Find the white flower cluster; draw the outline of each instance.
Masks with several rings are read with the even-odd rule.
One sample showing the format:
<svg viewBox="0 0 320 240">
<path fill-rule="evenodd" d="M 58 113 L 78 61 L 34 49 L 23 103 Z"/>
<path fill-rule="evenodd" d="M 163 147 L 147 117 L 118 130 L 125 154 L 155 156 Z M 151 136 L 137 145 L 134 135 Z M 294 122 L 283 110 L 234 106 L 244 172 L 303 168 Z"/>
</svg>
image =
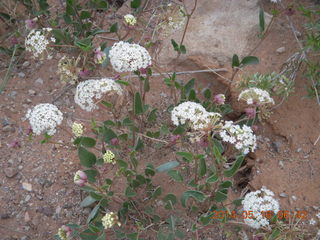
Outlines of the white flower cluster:
<svg viewBox="0 0 320 240">
<path fill-rule="evenodd" d="M 106 215 L 101 219 L 102 223 L 102 224 L 106 230 L 107 229 L 110 228 L 116 224 L 119 226 L 121 226 L 121 224 L 118 218 L 118 215 L 117 214 L 113 212 L 108 212 L 110 213 L 106 213 Z"/>
<path fill-rule="evenodd" d="M 61 123 L 63 119 L 63 115 L 61 112 L 55 105 L 46 103 L 44 104 L 40 104 L 36 105 L 33 109 L 29 109 L 26 115 L 26 117 L 29 121 L 33 132 L 37 135 L 39 135 L 43 132 L 47 132 L 48 135 L 54 135 L 56 131 L 56 127 L 61 124 Z"/>
<path fill-rule="evenodd" d="M 205 128 L 207 128 L 211 126 L 215 126 L 220 120 L 222 116 L 218 113 L 212 112 L 207 112 L 205 108 L 200 104 L 193 102 L 187 101 L 189 102 L 186 102 L 182 103 L 174 108 L 171 113 L 171 119 L 174 125 L 178 126 L 178 125 L 182 124 L 189 123 L 191 128 L 194 130 L 201 130 Z"/>
<path fill-rule="evenodd" d="M 186 15 L 184 14 L 186 11 L 183 6 L 174 5 L 170 3 L 169 3 L 166 8 L 164 13 L 160 13 L 159 16 L 160 14 L 161 21 L 158 26 L 162 31 L 160 32 L 165 36 L 167 36 L 177 31 L 182 28 L 185 24 L 187 19 Z"/>
<path fill-rule="evenodd" d="M 98 108 L 99 107 L 95 104 L 94 99 L 98 99 L 102 98 L 103 94 L 107 93 L 108 92 L 113 92 L 119 95 L 122 95 L 122 89 L 120 85 L 113 80 L 112 79 L 102 78 L 104 79 L 92 80 L 87 80 L 83 82 L 81 82 L 77 85 L 75 97 L 74 99 L 76 104 L 78 104 L 82 109 L 87 111 L 91 111 Z"/>
<path fill-rule="evenodd" d="M 31 30 L 31 31 L 26 38 L 25 43 L 26 50 L 33 53 L 34 57 L 37 57 L 43 53 L 47 48 L 50 43 L 51 42 L 55 42 L 55 38 L 54 37 L 50 37 L 49 39 L 49 33 L 53 30 L 50 28 L 42 28 L 44 29 L 36 30 L 35 29 Z"/>
<path fill-rule="evenodd" d="M 109 53 L 109 55 L 110 61 L 114 69 L 118 72 L 123 72 L 134 71 L 138 70 L 142 68 L 146 68 L 151 65 L 151 57 L 148 52 L 145 48 L 137 44 L 133 44 L 126 42 L 121 41 L 116 43 L 115 43 L 112 47 Z"/>
<path fill-rule="evenodd" d="M 244 154 L 248 154 L 251 150 L 252 153 L 255 150 L 256 146 L 256 137 L 250 127 L 246 125 L 241 126 L 239 125 L 234 125 L 232 121 L 226 121 L 223 127 L 221 132 L 219 133 L 221 137 L 224 142 L 228 142 L 232 144 L 234 144 L 235 148 L 244 153 Z"/>
<path fill-rule="evenodd" d="M 137 21 L 135 17 L 131 14 L 128 14 L 124 16 L 124 21 L 125 19 L 126 24 L 133 26 L 137 23 Z"/>
<path fill-rule="evenodd" d="M 106 163 L 110 163 L 114 164 L 116 163 L 114 159 L 115 157 L 114 153 L 112 151 L 108 150 L 104 153 L 103 158 L 104 162 Z"/>
<path fill-rule="evenodd" d="M 270 94 L 266 91 L 259 88 L 252 87 L 242 91 L 239 95 L 238 100 L 238 101 L 242 100 L 246 101 L 248 105 L 255 104 L 261 105 L 268 104 L 274 104 L 274 100 L 270 97 Z"/>
<path fill-rule="evenodd" d="M 243 210 L 247 212 L 252 211 L 253 218 L 249 219 L 248 217 L 244 220 L 246 224 L 253 228 L 258 229 L 262 227 L 268 227 L 269 225 L 269 219 L 265 216 L 265 212 L 270 211 L 272 211 L 274 215 L 278 213 L 279 211 L 279 203 L 274 197 L 274 193 L 264 187 L 261 188 L 263 189 L 252 192 L 251 192 L 247 194 L 242 202 L 243 206 Z"/>
<path fill-rule="evenodd" d="M 72 126 L 72 132 L 75 137 L 81 137 L 83 135 L 84 127 L 81 123 L 74 122 Z"/>
</svg>

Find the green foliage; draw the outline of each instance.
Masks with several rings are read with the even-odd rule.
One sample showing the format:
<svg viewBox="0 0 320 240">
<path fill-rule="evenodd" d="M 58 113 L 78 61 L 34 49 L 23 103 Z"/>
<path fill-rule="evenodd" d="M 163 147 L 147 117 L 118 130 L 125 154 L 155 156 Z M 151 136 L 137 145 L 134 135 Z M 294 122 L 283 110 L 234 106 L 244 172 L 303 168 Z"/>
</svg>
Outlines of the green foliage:
<svg viewBox="0 0 320 240">
<path fill-rule="evenodd" d="M 261 37 L 264 32 L 265 30 L 265 19 L 264 12 L 263 8 L 260 8 L 259 13 L 259 21 L 260 31 Z"/>
<path fill-rule="evenodd" d="M 181 44 L 180 46 L 178 43 L 177 44 L 175 40 L 171 39 L 171 42 L 174 49 L 176 51 L 180 54 L 186 54 L 186 47 L 183 45 Z"/>
<path fill-rule="evenodd" d="M 240 68 L 244 67 L 244 66 L 257 64 L 259 63 L 259 59 L 257 57 L 253 56 L 248 56 L 244 57 L 240 62 L 238 55 L 234 54 L 232 58 L 232 68 L 236 68 L 234 67 Z"/>
</svg>

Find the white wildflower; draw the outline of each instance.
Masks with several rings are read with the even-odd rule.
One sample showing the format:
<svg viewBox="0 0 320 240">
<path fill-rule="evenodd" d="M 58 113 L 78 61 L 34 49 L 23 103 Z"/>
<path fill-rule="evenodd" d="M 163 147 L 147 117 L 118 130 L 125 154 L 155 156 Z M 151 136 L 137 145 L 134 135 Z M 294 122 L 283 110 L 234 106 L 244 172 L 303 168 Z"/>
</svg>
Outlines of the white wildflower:
<svg viewBox="0 0 320 240">
<path fill-rule="evenodd" d="M 109 55 L 110 61 L 114 69 L 118 72 L 123 72 L 134 71 L 138 70 L 142 68 L 146 68 L 151 65 L 151 57 L 148 52 L 145 48 L 137 44 L 133 44 L 126 42 L 121 41 L 116 43 L 115 43 L 112 47 L 109 53 Z"/>
<path fill-rule="evenodd" d="M 262 89 L 253 87 L 254 88 L 249 88 L 244 90 L 239 94 L 238 101 L 242 100 L 246 101 L 248 105 L 255 104 L 261 105 L 268 104 L 274 104 L 274 100 L 270 97 L 270 94 L 266 91 Z"/>
<path fill-rule="evenodd" d="M 131 14 L 128 14 L 124 16 L 124 19 L 126 23 L 127 24 L 132 26 L 136 24 L 137 22 L 136 18 Z"/>
<path fill-rule="evenodd" d="M 96 99 L 101 99 L 103 95 L 107 93 L 108 92 L 113 92 L 119 95 L 122 95 L 122 91 L 123 91 L 120 85 L 113 80 L 112 79 L 102 78 L 104 79 L 94 80 L 87 80 L 83 82 L 81 82 L 77 85 L 75 97 L 74 99 L 76 104 L 78 104 L 82 109 L 87 111 L 91 111 L 98 108 L 94 101 Z"/>
<path fill-rule="evenodd" d="M 118 215 L 117 214 L 113 212 L 108 212 L 110 213 L 106 213 L 106 215 L 100 220 L 102 221 L 102 225 L 103 225 L 105 229 L 108 229 L 112 227 L 117 224 L 119 226 L 121 226 L 121 224 L 118 218 Z"/>
<path fill-rule="evenodd" d="M 84 126 L 80 123 L 74 122 L 72 126 L 72 132 L 75 136 L 76 137 L 81 137 L 83 134 Z"/>
<path fill-rule="evenodd" d="M 282 0 L 269 0 L 273 3 L 277 3 L 281 1 Z"/>
<path fill-rule="evenodd" d="M 49 34 L 52 29 L 48 28 L 42 28 L 44 29 L 36 30 L 34 29 L 30 31 L 30 32 L 26 38 L 25 43 L 26 51 L 32 52 L 32 53 L 34 57 L 38 57 L 46 51 L 50 42 L 55 42 L 55 38 L 53 37 L 49 37 L 50 34 Z"/>
<path fill-rule="evenodd" d="M 215 125 L 220 121 L 221 117 L 222 116 L 218 113 L 211 112 L 207 112 L 205 108 L 200 104 L 192 102 L 184 102 L 174 108 L 171 113 L 171 119 L 174 125 L 179 126 L 177 125 L 188 123 L 192 129 L 197 130 L 202 130 L 202 129 L 210 127 L 210 125 L 214 126 Z"/>
<path fill-rule="evenodd" d="M 32 129 L 35 134 L 39 135 L 43 132 L 47 132 L 48 135 L 54 135 L 56 131 L 56 127 L 61 124 L 61 123 L 63 119 L 63 115 L 59 109 L 54 105 L 46 103 L 47 104 L 40 104 L 36 105 L 33 109 L 29 109 L 26 115 L 26 117 L 29 121 Z"/>
<path fill-rule="evenodd" d="M 274 215 L 278 213 L 279 211 L 279 203 L 274 197 L 274 193 L 264 187 L 261 188 L 263 189 L 252 192 L 251 192 L 247 194 L 242 202 L 243 206 L 243 210 L 247 212 L 252 211 L 252 214 L 253 218 L 248 218 L 244 219 L 245 223 L 251 227 L 257 229 L 261 228 L 262 227 L 268 227 L 269 225 L 269 220 L 264 213 L 268 211 L 271 211 Z"/>
<path fill-rule="evenodd" d="M 232 144 L 234 144 L 235 148 L 245 154 L 247 154 L 251 151 L 253 153 L 256 147 L 256 137 L 253 132 L 250 126 L 244 125 L 243 124 L 242 129 L 240 125 L 234 125 L 232 121 L 226 121 L 223 127 L 222 126 L 222 130 L 219 134 L 222 139 L 224 142 L 228 142 Z"/>
<path fill-rule="evenodd" d="M 104 153 L 103 158 L 104 162 L 106 163 L 110 163 L 115 164 L 114 158 L 115 156 L 113 152 L 109 150 L 108 150 Z"/>
</svg>

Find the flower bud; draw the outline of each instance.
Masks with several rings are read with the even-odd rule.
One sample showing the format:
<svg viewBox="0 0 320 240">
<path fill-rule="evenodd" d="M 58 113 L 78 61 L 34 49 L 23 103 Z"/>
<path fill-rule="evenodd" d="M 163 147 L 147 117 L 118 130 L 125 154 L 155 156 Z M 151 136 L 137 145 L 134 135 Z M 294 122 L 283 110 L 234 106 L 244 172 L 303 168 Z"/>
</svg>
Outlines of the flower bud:
<svg viewBox="0 0 320 240">
<path fill-rule="evenodd" d="M 101 52 L 101 47 L 99 47 L 95 49 L 94 54 L 95 54 L 94 57 L 94 62 L 97 64 L 102 64 L 106 58 L 106 52 L 105 54 L 102 50 Z"/>
<path fill-rule="evenodd" d="M 180 138 L 180 135 L 174 135 L 170 137 L 170 143 L 171 145 L 175 145 Z"/>
<path fill-rule="evenodd" d="M 103 159 L 105 163 L 110 163 L 115 164 L 114 157 L 116 156 L 109 150 L 107 150 L 105 154 L 104 152 Z"/>
<path fill-rule="evenodd" d="M 225 95 L 223 94 L 218 94 L 214 96 L 213 102 L 218 105 L 223 105 L 225 102 Z"/>
<path fill-rule="evenodd" d="M 113 146 L 119 145 L 119 140 L 116 138 L 114 138 L 110 140 L 111 145 L 115 145 Z"/>
<path fill-rule="evenodd" d="M 253 108 L 245 108 L 245 112 L 248 118 L 250 119 L 254 119 L 256 115 L 256 108 L 252 107 Z"/>
<path fill-rule="evenodd" d="M 25 20 L 25 24 L 26 28 L 31 30 L 32 29 L 36 28 L 36 24 L 37 18 L 33 18 L 35 19 L 29 19 Z"/>
<path fill-rule="evenodd" d="M 77 185 L 81 186 L 81 187 L 85 185 L 87 182 L 87 177 L 86 173 L 80 170 L 78 171 L 77 171 L 74 177 L 74 183 Z"/>
<path fill-rule="evenodd" d="M 130 14 L 128 14 L 124 16 L 124 20 L 127 25 L 134 26 L 137 22 L 136 18 L 132 15 Z"/>
</svg>

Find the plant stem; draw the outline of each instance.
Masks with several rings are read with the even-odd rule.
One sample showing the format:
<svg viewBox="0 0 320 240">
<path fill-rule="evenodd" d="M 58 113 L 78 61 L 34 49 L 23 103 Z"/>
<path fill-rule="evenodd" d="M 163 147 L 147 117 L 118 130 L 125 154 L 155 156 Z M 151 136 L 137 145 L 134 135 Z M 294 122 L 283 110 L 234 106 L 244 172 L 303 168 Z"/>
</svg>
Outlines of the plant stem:
<svg viewBox="0 0 320 240">
<path fill-rule="evenodd" d="M 11 57 L 10 63 L 8 69 L 4 78 L 0 86 L 0 95 L 1 93 L 5 87 L 8 81 L 9 81 L 10 75 L 12 71 L 14 61 L 14 57 L 17 49 L 17 45 L 15 45 L 12 56 Z"/>
</svg>

